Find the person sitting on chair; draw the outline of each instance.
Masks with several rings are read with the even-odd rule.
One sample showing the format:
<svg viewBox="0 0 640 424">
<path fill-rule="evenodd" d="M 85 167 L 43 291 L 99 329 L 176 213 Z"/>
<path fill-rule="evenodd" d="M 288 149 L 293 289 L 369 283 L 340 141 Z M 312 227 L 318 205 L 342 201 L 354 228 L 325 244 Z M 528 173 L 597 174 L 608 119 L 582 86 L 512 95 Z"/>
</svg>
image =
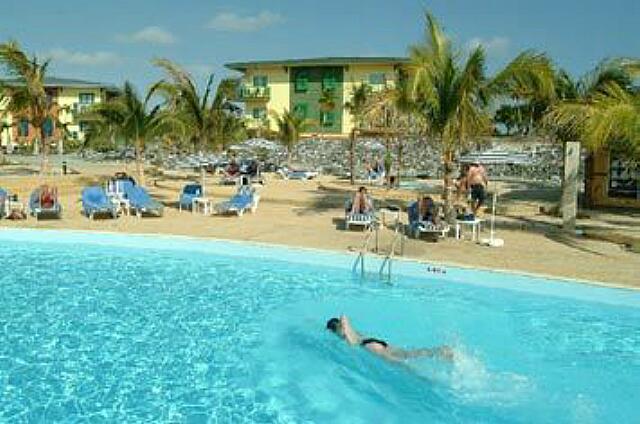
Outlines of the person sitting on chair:
<svg viewBox="0 0 640 424">
<path fill-rule="evenodd" d="M 325 327 L 340 337 L 352 346 L 360 346 L 384 359 L 395 362 L 399 362 L 408 359 L 420 357 L 437 357 L 451 362 L 454 358 L 454 351 L 449 347 L 445 345 L 433 348 L 424 348 L 411 350 L 407 350 L 395 347 L 380 339 L 374 338 L 364 337 L 353 328 L 348 318 L 344 314 L 339 318 L 334 317 L 328 320 Z"/>
<path fill-rule="evenodd" d="M 419 221 L 428 222 L 434 225 L 439 225 L 440 221 L 439 213 L 439 209 L 431 196 L 424 196 L 419 199 L 418 204 Z"/>
<path fill-rule="evenodd" d="M 366 187 L 361 186 L 356 193 L 353 198 L 351 205 L 351 214 L 369 214 L 373 212 L 373 206 L 371 200 L 368 195 Z"/>
</svg>

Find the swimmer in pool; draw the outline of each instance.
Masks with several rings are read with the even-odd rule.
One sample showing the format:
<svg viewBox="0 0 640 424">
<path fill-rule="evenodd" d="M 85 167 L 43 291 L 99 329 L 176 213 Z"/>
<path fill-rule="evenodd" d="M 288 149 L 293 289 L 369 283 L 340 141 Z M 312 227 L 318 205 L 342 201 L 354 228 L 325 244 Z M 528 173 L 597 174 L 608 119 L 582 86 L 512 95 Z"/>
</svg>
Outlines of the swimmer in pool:
<svg viewBox="0 0 640 424">
<path fill-rule="evenodd" d="M 351 325 L 348 317 L 343 315 L 339 318 L 332 318 L 327 321 L 326 328 L 345 340 L 349 345 L 354 346 L 359 345 L 373 353 L 391 361 L 401 361 L 407 359 L 421 357 L 437 357 L 451 361 L 454 355 L 453 350 L 447 346 L 443 346 L 432 348 L 426 348 L 411 350 L 406 350 L 394 347 L 383 340 L 372 338 L 366 338 L 359 334 Z"/>
</svg>

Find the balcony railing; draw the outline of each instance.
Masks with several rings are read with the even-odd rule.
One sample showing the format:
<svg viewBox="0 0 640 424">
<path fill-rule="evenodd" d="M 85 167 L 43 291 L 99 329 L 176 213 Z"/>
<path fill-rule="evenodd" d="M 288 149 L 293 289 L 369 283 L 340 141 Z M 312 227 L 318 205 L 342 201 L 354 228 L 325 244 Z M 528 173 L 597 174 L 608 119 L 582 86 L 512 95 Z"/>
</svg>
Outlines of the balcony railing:
<svg viewBox="0 0 640 424">
<path fill-rule="evenodd" d="M 239 88 L 238 94 L 239 100 L 254 99 L 270 99 L 270 87 L 254 86 L 244 85 Z"/>
</svg>

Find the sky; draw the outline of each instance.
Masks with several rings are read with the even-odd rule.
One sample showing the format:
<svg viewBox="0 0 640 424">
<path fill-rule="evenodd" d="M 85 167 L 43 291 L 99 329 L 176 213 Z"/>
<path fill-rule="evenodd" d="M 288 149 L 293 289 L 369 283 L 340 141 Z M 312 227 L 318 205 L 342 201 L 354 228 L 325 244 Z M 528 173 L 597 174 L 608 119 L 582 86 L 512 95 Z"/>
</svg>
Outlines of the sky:
<svg viewBox="0 0 640 424">
<path fill-rule="evenodd" d="M 425 10 L 433 13 L 462 51 L 480 43 L 487 49 L 489 73 L 506 63 L 524 49 L 534 49 L 548 53 L 557 64 L 575 76 L 583 75 L 604 58 L 617 56 L 640 57 L 640 0 L 440 0 L 426 1 L 404 0 L 224 0 L 58 0 L 2 0 L 0 15 L 0 41 L 15 39 L 30 53 L 52 59 L 52 75 L 96 81 L 118 85 L 129 79 L 142 91 L 163 75 L 150 62 L 155 58 L 168 58 L 184 66 L 203 85 L 209 72 L 221 77 L 235 74 L 223 67 L 226 62 L 265 59 L 282 59 L 326 56 L 405 56 L 409 46 L 423 39 Z"/>
</svg>

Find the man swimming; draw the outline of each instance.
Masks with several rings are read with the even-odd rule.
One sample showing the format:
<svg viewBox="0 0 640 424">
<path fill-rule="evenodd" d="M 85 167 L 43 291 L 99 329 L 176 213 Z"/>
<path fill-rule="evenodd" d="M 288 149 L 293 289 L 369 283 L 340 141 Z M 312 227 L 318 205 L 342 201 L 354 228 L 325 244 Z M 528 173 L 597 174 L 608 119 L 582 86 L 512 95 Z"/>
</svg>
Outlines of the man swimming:
<svg viewBox="0 0 640 424">
<path fill-rule="evenodd" d="M 419 357 L 438 357 L 449 361 L 453 360 L 453 351 L 449 346 L 444 346 L 411 350 L 405 350 L 391 346 L 386 341 L 374 338 L 366 338 L 360 335 L 351 325 L 348 317 L 343 315 L 339 318 L 332 318 L 327 321 L 326 328 L 345 340 L 349 345 L 354 346 L 359 345 L 371 352 L 382 357 L 387 360 L 398 362 L 407 359 Z"/>
</svg>

